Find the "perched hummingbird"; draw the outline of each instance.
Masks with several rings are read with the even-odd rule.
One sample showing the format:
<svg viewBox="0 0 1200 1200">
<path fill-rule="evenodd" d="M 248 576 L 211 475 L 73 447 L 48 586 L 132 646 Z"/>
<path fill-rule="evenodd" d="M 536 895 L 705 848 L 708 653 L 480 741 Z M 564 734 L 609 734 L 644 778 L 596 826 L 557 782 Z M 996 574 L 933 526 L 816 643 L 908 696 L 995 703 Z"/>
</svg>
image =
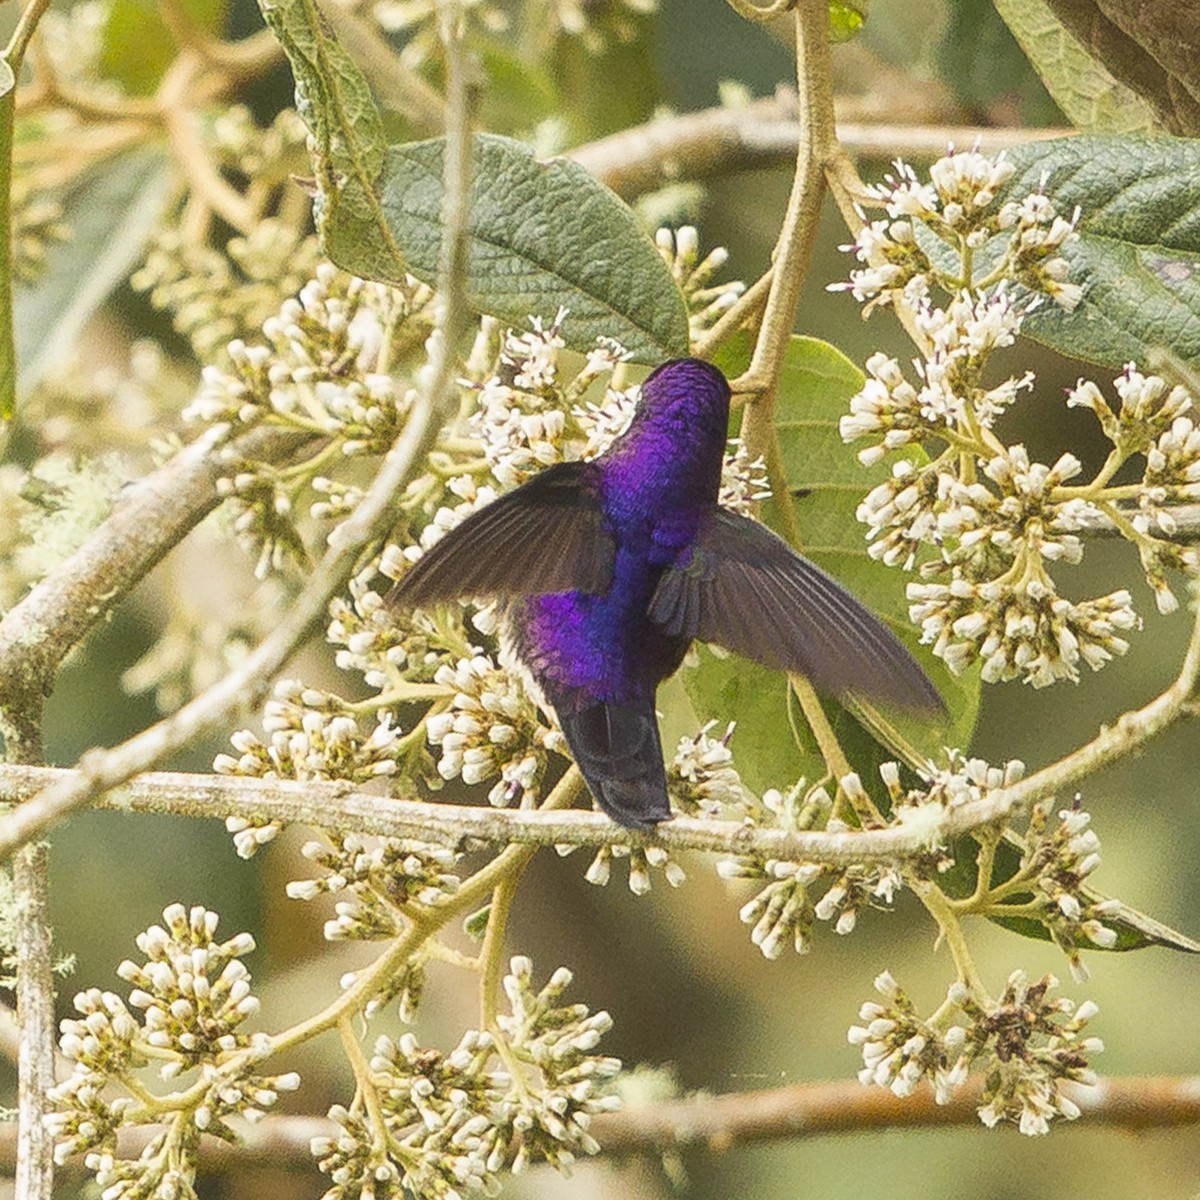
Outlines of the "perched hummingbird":
<svg viewBox="0 0 1200 1200">
<path fill-rule="evenodd" d="M 852 692 L 917 709 L 944 711 L 940 697 L 916 661 L 882 622 L 839 584 L 760 523 L 717 504 L 729 417 L 730 387 L 718 368 L 697 359 L 680 359 L 664 363 L 647 378 L 631 424 L 603 455 L 592 461 L 557 464 L 473 514 L 427 551 L 387 595 L 389 606 L 409 608 L 469 597 L 502 599 L 502 637 L 551 707 L 598 805 L 619 824 L 646 829 L 671 817 L 655 703 L 657 686 L 679 667 L 693 638 L 713 642 L 774 669 L 806 675 L 817 687 L 839 695 Z"/>
</svg>

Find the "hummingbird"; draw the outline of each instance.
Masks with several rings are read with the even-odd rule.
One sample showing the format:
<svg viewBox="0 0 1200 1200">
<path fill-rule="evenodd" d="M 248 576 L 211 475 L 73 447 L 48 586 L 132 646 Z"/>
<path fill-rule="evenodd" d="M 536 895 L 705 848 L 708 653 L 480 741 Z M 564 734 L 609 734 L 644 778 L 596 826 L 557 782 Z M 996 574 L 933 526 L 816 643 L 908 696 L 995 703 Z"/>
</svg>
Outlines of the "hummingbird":
<svg viewBox="0 0 1200 1200">
<path fill-rule="evenodd" d="M 773 669 L 806 676 L 817 688 L 841 697 L 851 692 L 912 709 L 944 713 L 945 705 L 923 670 L 885 624 L 841 585 L 758 521 L 718 504 L 729 417 L 731 389 L 721 370 L 704 361 L 685 357 L 660 365 L 646 380 L 629 426 L 595 460 L 557 463 L 468 517 L 419 558 L 385 598 L 389 608 L 406 609 L 466 598 L 495 598 L 501 602 L 501 644 L 533 683 L 537 701 L 552 710 L 597 805 L 615 821 L 632 829 L 649 829 L 672 816 L 655 704 L 657 686 L 679 668 L 693 639 L 716 644 Z"/>
</svg>

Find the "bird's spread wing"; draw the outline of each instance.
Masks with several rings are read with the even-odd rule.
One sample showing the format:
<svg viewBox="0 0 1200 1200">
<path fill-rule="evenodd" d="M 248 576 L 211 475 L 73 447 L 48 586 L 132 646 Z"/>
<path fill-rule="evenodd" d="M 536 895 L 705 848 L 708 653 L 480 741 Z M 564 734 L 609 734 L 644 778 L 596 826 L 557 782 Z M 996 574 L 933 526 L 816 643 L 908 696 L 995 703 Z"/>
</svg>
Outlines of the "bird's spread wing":
<svg viewBox="0 0 1200 1200">
<path fill-rule="evenodd" d="M 714 642 L 772 668 L 804 675 L 820 689 L 837 694 L 855 693 L 909 707 L 944 712 L 944 703 L 916 661 L 888 628 L 842 586 L 761 524 L 723 508 L 706 513 L 696 540 L 663 575 L 649 607 L 649 615 L 666 633 Z"/>
<path fill-rule="evenodd" d="M 413 607 L 468 597 L 508 597 L 572 591 L 603 593 L 610 587 L 615 551 L 611 537 L 604 530 L 600 505 L 592 483 L 592 464 L 575 462 L 553 465 L 528 482 L 471 515 L 426 552 L 389 593 L 385 601 L 391 607 Z"/>
<path fill-rule="evenodd" d="M 665 769 L 654 703 L 649 697 L 644 705 L 628 706 L 600 702 L 570 710 L 565 706 L 557 711 L 559 722 L 576 761 L 601 809 L 625 827 L 649 829 L 670 817 Z"/>
</svg>

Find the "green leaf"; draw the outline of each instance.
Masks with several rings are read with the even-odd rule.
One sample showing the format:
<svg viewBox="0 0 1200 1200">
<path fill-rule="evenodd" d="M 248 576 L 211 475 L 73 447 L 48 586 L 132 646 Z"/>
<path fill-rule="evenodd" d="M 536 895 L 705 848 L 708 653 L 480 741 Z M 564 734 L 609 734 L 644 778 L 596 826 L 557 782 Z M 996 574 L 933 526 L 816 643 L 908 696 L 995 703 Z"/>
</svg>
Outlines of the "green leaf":
<svg viewBox="0 0 1200 1200">
<path fill-rule="evenodd" d="M 149 95 L 155 90 L 166 69 L 178 53 L 178 44 L 160 17 L 156 0 L 112 0 L 104 23 L 100 68 L 103 75 L 117 81 L 129 92 L 136 95 Z M 181 7 L 199 29 L 208 34 L 217 34 L 222 27 L 227 6 L 226 0 L 178 0 Z"/>
<path fill-rule="evenodd" d="M 1109 72 L 1059 20 L 1043 0 L 994 0 L 995 7 L 1030 60 L 1064 115 L 1082 132 L 1122 134 L 1154 132 L 1159 126 L 1153 108 L 1136 93 L 1116 80 Z"/>
<path fill-rule="evenodd" d="M 141 148 L 106 160 L 82 174 L 63 198 L 63 222 L 72 230 L 69 242 L 48 247 L 44 272 L 32 285 L 16 287 L 14 298 L 19 393 L 27 394 L 47 373 L 75 352 L 77 336 L 85 323 L 139 261 L 146 239 L 161 217 L 171 186 L 170 160 L 165 146 Z"/>
<path fill-rule="evenodd" d="M 1188 953 L 1200 953 L 1200 943 L 1121 902 L 1118 911 L 1104 918 L 1101 923 L 1118 935 L 1109 952 L 1122 952 L 1156 946 Z M 970 837 L 961 839 L 954 844 L 955 865 L 939 877 L 939 885 L 951 896 L 964 898 L 973 894 L 978 874 L 976 860 L 979 843 Z M 1009 832 L 997 847 L 993 864 L 991 884 L 1000 884 L 1017 873 L 1025 847 L 1020 838 Z M 1007 930 L 1035 940 L 1052 941 L 1047 925 L 1027 915 L 1011 917 L 989 916 L 989 920 Z M 1094 904 L 1110 898 L 1092 888 L 1084 887 L 1077 893 L 1085 903 Z M 1018 893 L 1009 898 L 1007 904 L 1024 904 L 1033 899 L 1032 893 Z M 1080 948 L 1101 952 L 1105 950 L 1089 942 L 1081 944 Z"/>
<path fill-rule="evenodd" d="M 492 135 L 475 137 L 470 205 L 467 295 L 476 309 L 523 328 L 531 314 L 552 318 L 561 306 L 571 312 L 563 332 L 573 349 L 590 350 L 599 334 L 617 338 L 638 362 L 653 363 L 688 352 L 688 319 L 682 295 L 652 241 L 640 230 L 628 206 L 576 164 L 562 159 L 543 163 L 523 144 Z M 442 232 L 444 138 L 393 147 L 388 151 L 381 187 L 382 208 L 412 274 L 431 283 L 436 279 Z M 370 264 L 353 255 L 336 260 L 345 268 L 360 273 Z"/>
<path fill-rule="evenodd" d="M 1004 196 L 1017 199 L 1042 188 L 1065 216 L 1080 208 L 1079 238 L 1063 250 L 1071 268 L 1070 278 L 1084 286 L 1083 300 L 1071 314 L 1047 302 L 1027 318 L 1023 331 L 1060 352 L 1118 370 L 1127 361 L 1146 362 L 1152 351 L 1166 347 L 1187 363 L 1200 363 L 1200 154 L 1194 139 L 1094 136 L 1047 141 L 1018 147 L 1010 156 L 1018 169 Z"/>
<path fill-rule="evenodd" d="M 837 348 L 813 338 L 792 337 L 781 376 L 776 419 L 784 464 L 794 495 L 772 500 L 793 504 L 804 553 L 826 569 L 893 627 L 913 652 L 941 692 L 951 715 L 947 725 L 914 715 L 880 712 L 859 700 L 854 703 L 855 717 L 870 724 L 873 740 L 863 736 L 845 709 L 829 702 L 830 720 L 851 761 L 869 787 L 878 763 L 897 756 L 914 766 L 939 756 L 943 746 L 966 747 L 978 712 L 980 684 L 976 673 L 955 678 L 922 646 L 907 614 L 904 573 L 868 558 L 864 528 L 853 514 L 867 491 L 890 474 L 887 462 L 868 469 L 859 463 L 854 449 L 842 442 L 837 424 L 865 377 Z M 686 672 L 683 679 L 700 718 L 739 719 L 733 746 L 740 770 L 751 789 L 788 786 L 802 775 L 814 783 L 826 770 L 783 676 L 736 658 L 718 659 L 704 651 L 699 669 Z M 717 364 L 736 372 L 745 353 L 744 340 L 726 347 Z M 773 524 L 771 507 L 764 506 L 764 519 Z"/>
<path fill-rule="evenodd" d="M 830 0 L 828 5 L 830 40 L 836 43 L 848 41 L 861 30 L 867 18 L 867 0 L 858 0 L 852 3 L 845 0 Z"/>
<path fill-rule="evenodd" d="M 405 270 L 403 255 L 383 217 L 377 187 L 386 152 L 383 121 L 365 77 L 337 41 L 314 0 L 258 0 L 264 17 L 282 45 L 294 72 L 297 110 L 313 135 L 317 195 L 313 214 L 327 254 L 338 264 L 355 257 L 368 267 L 357 272 L 373 278 L 398 278 Z"/>
<path fill-rule="evenodd" d="M 686 307 L 679 289 L 650 239 L 640 230 L 629 207 L 579 166 L 565 161 L 540 162 L 527 147 L 505 138 L 480 134 L 474 139 L 466 289 L 469 303 L 478 310 L 523 328 L 532 314 L 552 319 L 560 307 L 571 311 L 563 333 L 572 349 L 589 350 L 601 334 L 618 339 L 640 363 L 688 353 L 689 341 Z M 364 77 L 333 36 L 312 0 L 259 0 L 263 13 L 289 57 L 296 82 L 297 107 L 314 136 L 318 199 L 314 210 L 327 255 L 341 267 L 360 276 L 395 283 L 406 273 L 436 284 L 442 239 L 445 139 L 385 147 L 382 122 Z"/>
<path fill-rule="evenodd" d="M 1200 135 L 1200 61 L 1195 51 L 1195 5 L 1174 0 L 1140 0 L 1136 3 L 1122 3 L 1111 0 L 1046 0 L 1061 23 L 1119 81 L 1143 98 L 1150 106 L 1163 132 L 1184 136 Z"/>
</svg>

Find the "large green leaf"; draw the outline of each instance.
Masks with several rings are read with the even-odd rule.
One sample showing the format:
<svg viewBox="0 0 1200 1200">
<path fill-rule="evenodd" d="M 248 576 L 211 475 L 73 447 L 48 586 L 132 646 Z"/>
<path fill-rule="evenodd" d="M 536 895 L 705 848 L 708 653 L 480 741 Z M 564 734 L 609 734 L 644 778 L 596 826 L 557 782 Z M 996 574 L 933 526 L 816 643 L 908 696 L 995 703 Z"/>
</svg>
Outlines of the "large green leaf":
<svg viewBox="0 0 1200 1200">
<path fill-rule="evenodd" d="M 1118 82 L 1109 72 L 1062 23 L 1043 0 L 994 0 L 995 7 L 1034 66 L 1051 95 L 1067 117 L 1081 132 L 1121 134 L 1153 132 L 1159 127 L 1153 108 L 1135 92 Z"/>
<path fill-rule="evenodd" d="M 850 760 L 869 785 L 879 762 L 898 757 L 912 765 L 940 757 L 942 746 L 966 747 L 979 709 L 979 681 L 976 672 L 955 678 L 921 645 L 907 615 L 904 574 L 868 558 L 864 529 L 854 512 L 867 490 L 888 476 L 887 463 L 864 469 L 838 432 L 838 423 L 865 377 L 837 348 L 813 338 L 792 337 L 780 381 L 776 419 L 784 465 L 793 495 L 773 498 L 772 505 L 792 503 L 804 553 L 826 569 L 885 620 L 906 642 L 941 692 L 951 715 L 947 723 L 855 705 L 856 715 L 872 726 L 873 739 L 863 736 L 844 709 L 828 703 L 834 728 Z M 684 681 L 700 719 L 720 718 L 740 721 L 734 744 L 740 770 L 751 788 L 786 787 L 802 774 L 812 783 L 826 770 L 783 676 L 735 658 L 719 658 L 703 651 L 699 668 L 685 673 Z M 763 506 L 766 521 L 779 525 L 778 508 Z M 735 344 L 723 366 L 735 370 L 739 349 Z"/>
<path fill-rule="evenodd" d="M 1196 11 L 1194 3 L 1165 0 L 1045 0 L 1066 29 L 1123 84 L 1132 89 L 1151 105 L 1163 131 L 1183 136 L 1200 135 L 1200 57 L 1196 53 Z"/>
<path fill-rule="evenodd" d="M 1063 251 L 1071 266 L 1071 279 L 1084 285 L 1084 298 L 1071 314 L 1048 302 L 1029 316 L 1023 331 L 1063 353 L 1115 369 L 1132 360 L 1145 363 L 1151 351 L 1165 347 L 1190 364 L 1200 363 L 1200 143 L 1190 139 L 1094 136 L 1047 141 L 1018 147 L 1010 156 L 1019 169 L 1004 194 L 1015 199 L 1042 188 L 1066 216 L 1080 208 L 1079 238 Z"/>
<path fill-rule="evenodd" d="M 523 327 L 531 315 L 552 318 L 561 307 L 571 312 L 563 334 L 573 349 L 589 350 L 601 334 L 618 339 L 638 362 L 652 362 L 688 352 L 687 308 L 669 270 L 625 203 L 576 164 L 561 160 L 542 163 L 526 146 L 505 138 L 479 134 L 474 140 L 466 288 L 469 302 L 479 311 Z M 365 79 L 320 18 L 313 0 L 259 0 L 265 16 L 284 47 L 296 77 L 297 107 L 314 135 L 318 225 L 328 257 L 356 275 L 396 282 L 407 272 L 435 284 L 441 255 L 445 139 L 385 147 L 381 119 Z"/>
<path fill-rule="evenodd" d="M 601 334 L 617 338 L 640 362 L 653 362 L 688 352 L 688 326 L 685 305 L 668 268 L 623 201 L 577 165 L 565 160 L 542 162 L 522 143 L 487 134 L 475 138 L 469 225 L 468 295 L 474 307 L 522 327 L 530 315 L 552 317 L 561 306 L 572 314 L 564 333 L 578 349 L 590 349 Z M 390 148 L 381 185 L 383 210 L 413 274 L 432 283 L 436 277 L 441 240 L 444 138 Z M 353 260 L 342 264 L 357 271 Z"/>
</svg>

